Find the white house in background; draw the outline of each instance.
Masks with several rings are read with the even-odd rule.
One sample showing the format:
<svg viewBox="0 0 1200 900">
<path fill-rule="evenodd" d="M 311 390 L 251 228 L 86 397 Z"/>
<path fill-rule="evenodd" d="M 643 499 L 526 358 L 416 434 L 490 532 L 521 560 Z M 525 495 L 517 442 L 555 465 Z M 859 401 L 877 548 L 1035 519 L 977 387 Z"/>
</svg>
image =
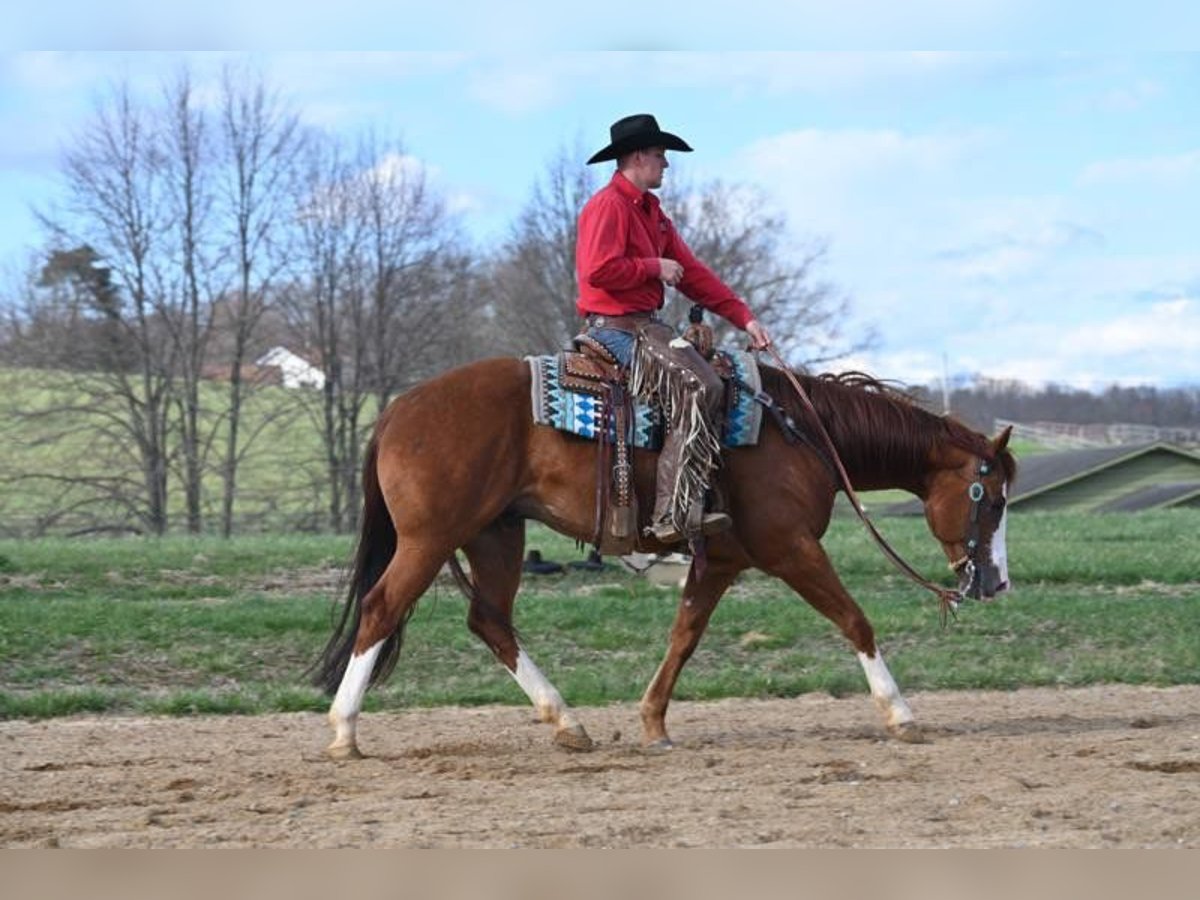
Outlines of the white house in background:
<svg viewBox="0 0 1200 900">
<path fill-rule="evenodd" d="M 282 346 L 275 346 L 255 361 L 256 365 L 263 368 L 278 368 L 282 385 L 287 388 L 310 387 L 320 389 L 325 385 L 325 375 L 321 370 L 306 360 Z"/>
</svg>

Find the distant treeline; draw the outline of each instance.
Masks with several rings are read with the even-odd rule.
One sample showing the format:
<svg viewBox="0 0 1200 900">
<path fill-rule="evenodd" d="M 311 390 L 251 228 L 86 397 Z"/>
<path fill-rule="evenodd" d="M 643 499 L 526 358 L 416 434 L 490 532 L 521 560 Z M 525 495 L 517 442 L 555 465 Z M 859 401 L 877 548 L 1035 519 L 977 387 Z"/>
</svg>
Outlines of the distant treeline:
<svg viewBox="0 0 1200 900">
<path fill-rule="evenodd" d="M 1188 387 L 1160 388 L 1152 386 L 1112 386 L 1099 393 L 1055 384 L 1035 388 L 1017 381 L 981 379 L 969 386 L 956 387 L 948 393 L 950 411 L 965 422 L 980 430 L 989 430 L 996 418 L 1024 422 L 1056 422 L 1085 425 L 1090 424 L 1123 423 L 1164 427 L 1200 428 L 1200 384 Z M 931 408 L 942 412 L 943 396 L 940 385 L 921 387 L 916 392 L 922 401 Z"/>
</svg>

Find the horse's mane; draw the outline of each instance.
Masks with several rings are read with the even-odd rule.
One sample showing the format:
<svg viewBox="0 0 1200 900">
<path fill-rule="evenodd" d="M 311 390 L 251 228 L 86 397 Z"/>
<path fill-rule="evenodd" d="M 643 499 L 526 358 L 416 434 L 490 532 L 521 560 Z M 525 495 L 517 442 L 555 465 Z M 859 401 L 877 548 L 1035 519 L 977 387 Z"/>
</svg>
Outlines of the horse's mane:
<svg viewBox="0 0 1200 900">
<path fill-rule="evenodd" d="M 1016 472 L 1015 458 L 1006 450 L 996 455 L 988 438 L 951 416 L 939 416 L 919 406 L 911 394 L 865 373 L 853 371 L 815 375 L 793 372 L 809 396 L 848 470 L 866 472 L 884 469 L 917 473 L 925 469 L 929 453 L 934 445 L 947 442 L 986 460 L 1000 462 L 1010 483 Z M 812 418 L 781 369 L 763 364 L 760 368 L 763 388 L 802 426 Z"/>
</svg>

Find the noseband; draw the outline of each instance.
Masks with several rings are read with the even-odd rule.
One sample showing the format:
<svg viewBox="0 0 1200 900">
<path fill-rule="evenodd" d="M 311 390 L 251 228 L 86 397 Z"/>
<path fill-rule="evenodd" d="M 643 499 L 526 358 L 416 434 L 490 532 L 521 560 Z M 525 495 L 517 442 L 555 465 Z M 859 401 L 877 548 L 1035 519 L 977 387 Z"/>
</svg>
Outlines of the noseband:
<svg viewBox="0 0 1200 900">
<path fill-rule="evenodd" d="M 964 536 L 965 552 L 962 557 L 949 563 L 949 568 L 957 575 L 965 571 L 968 577 L 967 590 L 973 585 L 978 567 L 977 555 L 981 546 L 980 535 L 980 511 L 987 494 L 982 481 L 991 471 L 991 466 L 988 461 L 980 459 L 975 480 L 968 486 L 968 496 L 971 502 L 967 529 Z M 1003 496 L 992 505 L 998 509 L 1003 509 L 1005 502 Z"/>
</svg>

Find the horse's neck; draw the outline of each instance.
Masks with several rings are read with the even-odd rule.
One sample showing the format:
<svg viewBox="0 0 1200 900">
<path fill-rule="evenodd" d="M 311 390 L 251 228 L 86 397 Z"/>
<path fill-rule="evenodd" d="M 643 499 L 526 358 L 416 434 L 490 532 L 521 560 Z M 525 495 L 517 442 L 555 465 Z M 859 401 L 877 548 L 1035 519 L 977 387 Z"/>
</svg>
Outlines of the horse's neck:
<svg viewBox="0 0 1200 900">
<path fill-rule="evenodd" d="M 879 406 L 883 414 L 872 427 L 866 428 L 860 422 L 840 420 L 837 405 L 826 424 L 834 440 L 855 491 L 902 489 L 918 495 L 923 495 L 933 456 L 931 449 L 936 440 L 932 434 L 938 427 L 936 417 L 917 408 L 901 405 L 886 396 L 869 395 L 868 403 Z M 915 437 L 929 433 L 928 443 Z M 893 422 L 894 427 L 882 427 L 879 422 Z"/>
<path fill-rule="evenodd" d="M 868 472 L 854 471 L 846 467 L 855 491 L 866 491 L 902 489 L 919 496 L 923 495 L 925 482 L 922 472 L 898 469 L 885 471 L 874 469 Z"/>
</svg>

